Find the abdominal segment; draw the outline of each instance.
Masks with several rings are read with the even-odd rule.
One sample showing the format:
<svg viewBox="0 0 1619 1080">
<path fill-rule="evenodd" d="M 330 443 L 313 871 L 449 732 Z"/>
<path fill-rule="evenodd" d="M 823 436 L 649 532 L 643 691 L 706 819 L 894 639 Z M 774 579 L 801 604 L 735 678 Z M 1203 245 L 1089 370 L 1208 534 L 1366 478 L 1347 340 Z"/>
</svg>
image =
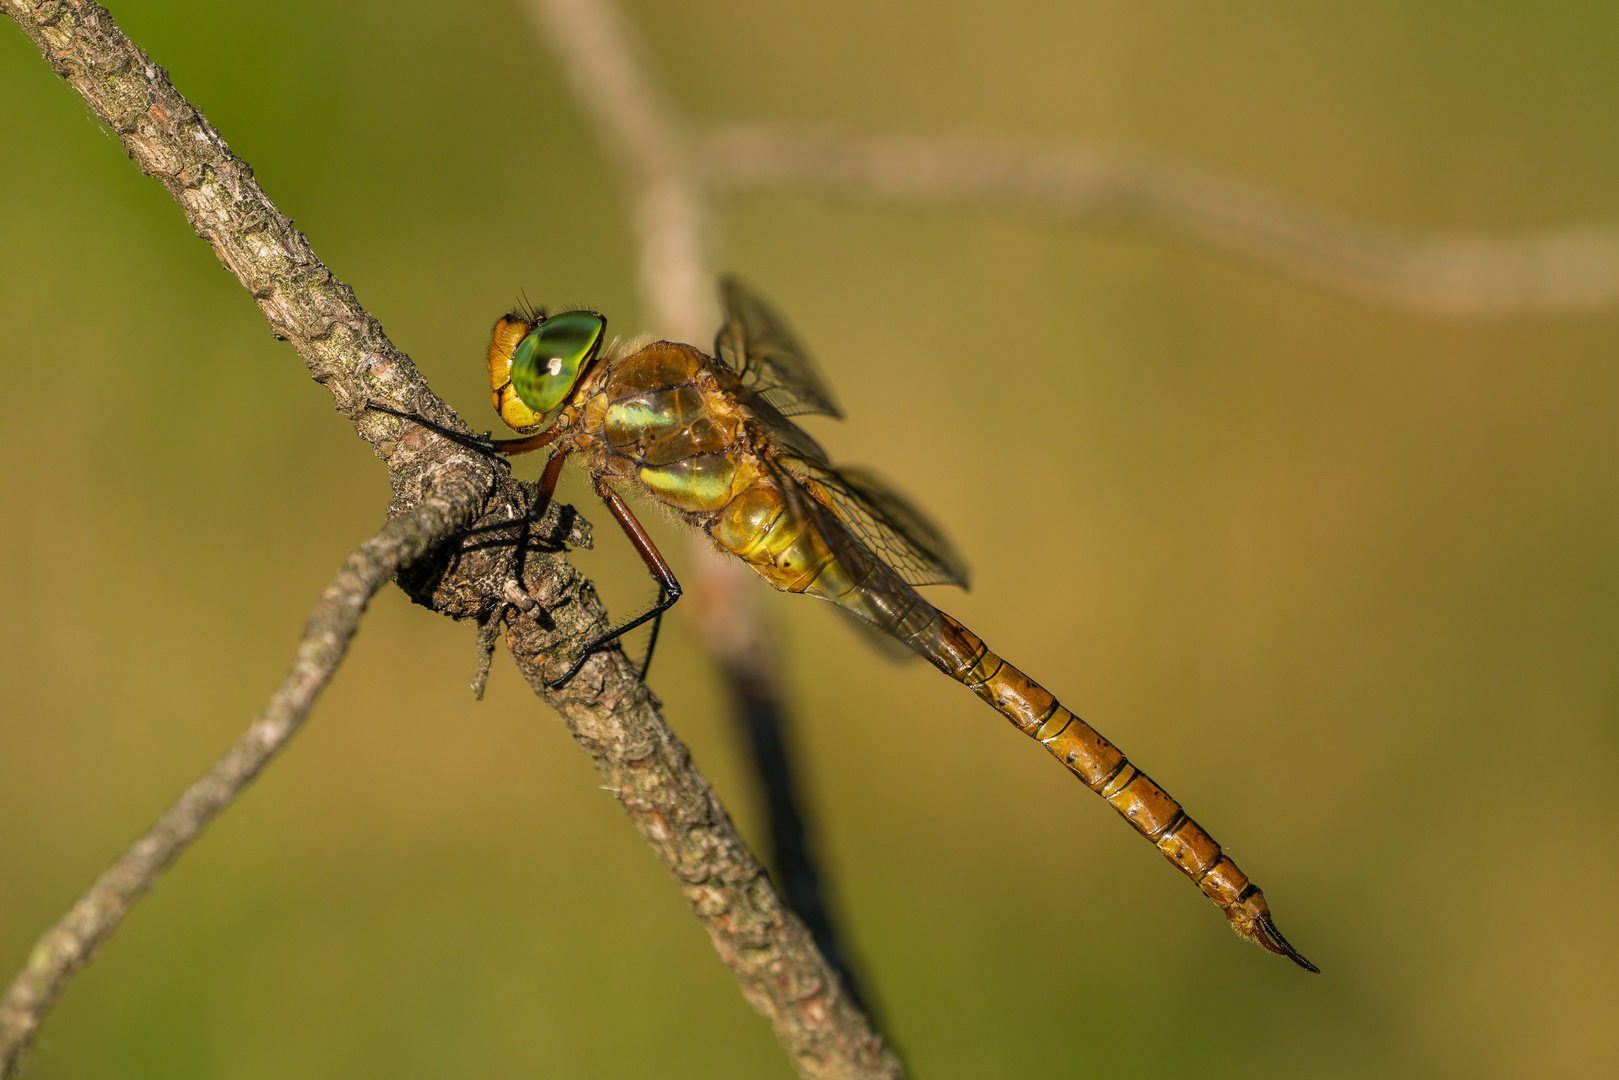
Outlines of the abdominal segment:
<svg viewBox="0 0 1619 1080">
<path fill-rule="evenodd" d="M 709 533 L 724 548 L 746 561 L 776 589 L 792 592 L 806 592 L 834 562 L 833 555 L 806 514 L 800 500 L 790 498 L 772 482 L 761 478 L 741 491 L 723 507 L 709 528 Z"/>
</svg>

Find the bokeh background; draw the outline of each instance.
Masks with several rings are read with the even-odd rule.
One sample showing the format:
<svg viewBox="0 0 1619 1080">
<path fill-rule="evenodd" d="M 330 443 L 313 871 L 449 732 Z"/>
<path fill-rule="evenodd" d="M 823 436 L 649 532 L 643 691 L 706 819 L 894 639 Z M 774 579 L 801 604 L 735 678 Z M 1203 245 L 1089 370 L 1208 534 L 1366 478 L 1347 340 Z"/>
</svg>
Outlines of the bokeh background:
<svg viewBox="0 0 1619 1080">
<path fill-rule="evenodd" d="M 721 263 L 754 281 L 795 322 L 841 393 L 848 423 L 811 422 L 838 459 L 877 464 L 945 523 L 975 567 L 974 591 L 933 597 L 1107 733 L 1186 805 L 1264 887 L 1285 932 L 1325 971 L 1318 979 L 1235 939 L 1217 911 L 1093 797 L 968 694 L 925 667 L 888 665 L 817 604 L 775 596 L 802 768 L 849 937 L 915 1077 L 1572 1077 L 1609 1075 L 1619 1051 L 1619 950 L 1614 933 L 1619 821 L 1619 311 L 1461 319 L 1403 313 L 1144 229 L 1085 227 L 994 208 L 917 207 L 779 192 L 729 199 L 717 216 Z M 498 662 L 486 702 L 470 699 L 474 632 L 383 595 L 304 735 L 131 916 L 47 1022 L 31 1077 L 787 1077 L 787 1063 L 562 725 Z M 0 968 L 15 969 L 33 938 L 251 719 L 281 677 L 305 614 L 347 551 L 381 524 L 386 476 L 157 184 L 142 177 L 13 26 L 0 24 L 0 506 Z M 1619 218 L 1619 9 L 1594 3 L 1146 3 L 635 0 L 627 4 L 678 107 L 701 120 L 835 121 L 860 130 L 987 133 L 1139 151 L 1263 183 L 1298 199 L 1393 229 L 1509 231 Z M 113 14 L 211 120 L 445 397 L 482 427 L 486 328 L 516 297 L 591 304 L 637 329 L 630 242 L 612 173 L 512 4 L 125 2 Z M 751 837 L 761 837 L 756 802 L 711 666 L 676 618 L 652 673 L 668 715 Z M 618 611 L 651 591 L 629 548 L 606 530 L 580 561 Z M 576 478 L 563 493 L 597 518 Z M 678 570 L 687 545 L 663 527 Z"/>
</svg>

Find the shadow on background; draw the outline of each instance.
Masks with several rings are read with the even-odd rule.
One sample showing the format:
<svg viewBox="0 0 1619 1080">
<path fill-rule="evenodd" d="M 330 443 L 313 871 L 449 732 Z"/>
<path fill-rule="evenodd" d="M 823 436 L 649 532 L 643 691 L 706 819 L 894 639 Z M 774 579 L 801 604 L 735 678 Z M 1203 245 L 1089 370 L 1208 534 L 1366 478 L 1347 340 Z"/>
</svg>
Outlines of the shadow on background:
<svg viewBox="0 0 1619 1080">
<path fill-rule="evenodd" d="M 1180 799 L 1263 886 L 1285 931 L 1326 973 L 1315 980 L 1231 936 L 1217 912 L 1093 798 L 967 694 L 926 668 L 891 668 L 811 602 L 777 597 L 807 788 L 859 953 L 918 1077 L 1597 1076 L 1618 1055 L 1619 951 L 1612 936 L 1619 624 L 1619 335 L 1614 313 L 1452 321 L 1394 312 L 1159 236 L 1056 225 L 1029 213 L 908 208 L 804 195 L 753 195 L 725 207 L 721 262 L 759 282 L 815 350 L 851 415 L 813 428 L 840 460 L 876 464 L 944 521 L 975 566 L 975 591 L 931 596 L 1088 718 Z M 392 593 L 382 596 L 307 733 L 135 913 L 47 1023 L 31 1077 L 788 1076 L 785 1061 L 562 726 L 498 662 L 486 703 L 470 700 L 474 630 L 433 619 Z M 304 616 L 345 552 L 377 528 L 387 497 L 384 475 L 155 182 L 142 178 L 9 22 L 0 34 L 0 388 L 6 485 L 0 663 L 0 967 L 18 965 L 34 935 L 247 724 L 282 674 Z M 1029 2 L 1009 6 L 630 4 L 677 99 L 690 115 L 1101 142 L 1217 168 L 1397 229 L 1512 229 L 1619 218 L 1619 16 L 1605 10 L 1374 4 L 1339 10 Z M 113 13 L 254 167 L 264 187 L 465 417 L 487 426 L 481 355 L 488 324 L 516 298 L 593 304 L 635 330 L 628 245 L 610 174 L 513 8 L 290 4 L 263 10 L 129 2 Z M 743 760 L 711 669 L 674 620 L 652 676 L 669 718 L 757 840 Z M 616 610 L 644 600 L 644 574 L 607 531 L 581 562 Z M 594 514 L 576 478 L 562 492 Z"/>
</svg>

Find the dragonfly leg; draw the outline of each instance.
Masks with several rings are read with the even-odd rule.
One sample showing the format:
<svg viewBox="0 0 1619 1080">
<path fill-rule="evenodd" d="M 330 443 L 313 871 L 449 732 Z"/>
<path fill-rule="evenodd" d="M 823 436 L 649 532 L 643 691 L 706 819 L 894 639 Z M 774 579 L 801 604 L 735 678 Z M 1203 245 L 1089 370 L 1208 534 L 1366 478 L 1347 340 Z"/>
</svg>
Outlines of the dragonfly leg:
<svg viewBox="0 0 1619 1080">
<path fill-rule="evenodd" d="M 511 456 L 541 449 L 555 440 L 557 433 L 553 428 L 535 435 L 514 439 L 494 439 L 488 436 L 469 436 L 438 424 L 416 413 L 397 409 L 375 399 L 369 399 L 366 404 L 367 409 L 383 412 L 413 422 L 463 446 L 490 456 Z"/>
<path fill-rule="evenodd" d="M 644 682 L 649 671 L 661 628 L 661 621 L 665 610 L 672 605 L 673 601 L 665 602 L 668 597 L 668 592 L 660 581 L 658 609 L 652 620 L 649 637 L 645 653 L 640 668 L 640 677 Z"/>
<path fill-rule="evenodd" d="M 522 529 L 518 538 L 517 565 L 519 580 L 523 577 L 523 569 L 529 526 L 543 518 L 553 498 L 562 470 L 570 451 L 565 449 L 554 452 L 548 461 L 537 487 L 536 497 L 522 520 Z M 508 584 L 521 588 L 515 581 Z"/>
<path fill-rule="evenodd" d="M 561 678 L 546 681 L 550 689 L 558 689 L 574 677 L 593 653 L 616 640 L 625 633 L 648 622 L 653 622 L 653 638 L 642 666 L 643 677 L 650 660 L 662 614 L 681 598 L 683 590 L 668 564 L 622 498 L 605 484 L 598 484 L 597 491 L 640 555 L 660 587 L 658 602 L 649 610 L 619 626 L 611 628 L 588 643 Z"/>
<path fill-rule="evenodd" d="M 570 450 L 561 450 L 554 453 L 547 463 L 539 483 L 539 497 L 536 502 L 537 516 L 542 516 L 553 497 L 560 478 L 562 468 L 566 461 Z"/>
</svg>

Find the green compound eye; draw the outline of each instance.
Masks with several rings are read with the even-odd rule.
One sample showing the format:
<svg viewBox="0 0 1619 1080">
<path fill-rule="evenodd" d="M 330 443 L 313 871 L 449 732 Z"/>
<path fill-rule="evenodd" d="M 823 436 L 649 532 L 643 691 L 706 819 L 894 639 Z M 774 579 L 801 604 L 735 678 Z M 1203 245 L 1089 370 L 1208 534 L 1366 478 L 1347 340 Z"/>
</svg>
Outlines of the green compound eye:
<svg viewBox="0 0 1619 1080">
<path fill-rule="evenodd" d="M 536 414 L 546 414 L 560 406 L 576 382 L 583 366 L 595 352 L 604 333 L 605 319 L 598 314 L 587 312 L 567 312 L 544 319 L 519 342 L 512 352 L 511 383 L 518 397 Z"/>
</svg>

